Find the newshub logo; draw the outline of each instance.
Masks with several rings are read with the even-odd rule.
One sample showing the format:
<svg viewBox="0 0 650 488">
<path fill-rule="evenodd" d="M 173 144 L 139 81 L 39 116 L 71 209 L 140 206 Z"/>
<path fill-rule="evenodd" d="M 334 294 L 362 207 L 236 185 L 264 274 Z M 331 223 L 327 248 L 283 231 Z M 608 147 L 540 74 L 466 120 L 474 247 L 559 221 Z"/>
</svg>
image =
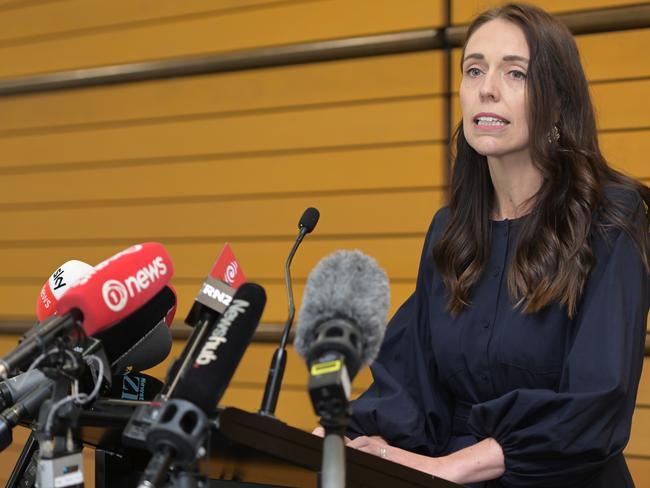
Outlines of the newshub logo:
<svg viewBox="0 0 650 488">
<path fill-rule="evenodd" d="M 206 366 L 217 359 L 217 350 L 221 344 L 227 343 L 227 334 L 232 324 L 240 314 L 244 313 L 251 303 L 241 299 L 235 299 L 232 303 L 226 310 L 223 316 L 207 339 L 205 344 L 199 353 L 195 362 L 194 367 Z"/>
</svg>

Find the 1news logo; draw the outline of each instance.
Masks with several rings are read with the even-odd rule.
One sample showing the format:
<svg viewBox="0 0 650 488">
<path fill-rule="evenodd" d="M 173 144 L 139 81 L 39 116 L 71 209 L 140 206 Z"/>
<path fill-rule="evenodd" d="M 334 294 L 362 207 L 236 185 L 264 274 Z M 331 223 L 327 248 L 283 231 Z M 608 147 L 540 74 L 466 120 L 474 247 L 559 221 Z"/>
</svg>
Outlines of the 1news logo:
<svg viewBox="0 0 650 488">
<path fill-rule="evenodd" d="M 104 282 L 102 286 L 102 296 L 107 307 L 114 312 L 118 312 L 124 309 L 129 299 L 146 289 L 161 277 L 167 274 L 168 269 L 162 256 L 158 256 L 147 265 L 138 270 L 134 275 L 129 276 L 122 281 L 114 279 L 110 279 Z"/>
</svg>

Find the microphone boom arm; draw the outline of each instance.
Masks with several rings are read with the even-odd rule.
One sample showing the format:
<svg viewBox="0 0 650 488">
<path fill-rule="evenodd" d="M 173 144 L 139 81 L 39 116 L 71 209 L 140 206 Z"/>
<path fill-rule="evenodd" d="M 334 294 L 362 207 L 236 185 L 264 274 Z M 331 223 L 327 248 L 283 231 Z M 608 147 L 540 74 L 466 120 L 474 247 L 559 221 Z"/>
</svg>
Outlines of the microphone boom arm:
<svg viewBox="0 0 650 488">
<path fill-rule="evenodd" d="M 261 407 L 259 413 L 263 415 L 274 416 L 277 405 L 280 389 L 282 382 L 287 360 L 286 346 L 295 315 L 295 308 L 290 271 L 290 266 L 293 258 L 298 248 L 308 231 L 305 227 L 301 227 L 299 234 L 289 254 L 285 264 L 285 283 L 287 288 L 288 308 L 288 317 L 286 321 L 280 343 L 272 358 Z"/>
</svg>

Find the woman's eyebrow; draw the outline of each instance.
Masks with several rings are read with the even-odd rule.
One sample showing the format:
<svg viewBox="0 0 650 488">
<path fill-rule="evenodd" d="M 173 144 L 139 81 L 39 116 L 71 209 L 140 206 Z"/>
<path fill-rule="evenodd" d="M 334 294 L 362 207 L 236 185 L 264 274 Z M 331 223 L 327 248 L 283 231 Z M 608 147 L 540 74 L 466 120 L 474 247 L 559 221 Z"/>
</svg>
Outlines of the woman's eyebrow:
<svg viewBox="0 0 650 488">
<path fill-rule="evenodd" d="M 481 60 L 485 59 L 485 56 L 483 54 L 479 53 L 473 53 L 466 55 L 464 59 L 463 58 L 463 63 L 469 59 L 477 59 Z"/>
<path fill-rule="evenodd" d="M 525 63 L 529 63 L 529 59 L 525 57 L 517 55 L 507 55 L 503 57 L 504 62 L 505 61 L 520 61 Z"/>
<path fill-rule="evenodd" d="M 518 61 L 526 63 L 529 63 L 529 59 L 525 57 L 517 55 L 507 55 L 502 58 L 505 61 Z M 463 63 L 469 59 L 473 59 L 484 60 L 485 56 L 480 53 L 473 53 L 466 55 L 464 59 L 463 58 Z"/>
</svg>

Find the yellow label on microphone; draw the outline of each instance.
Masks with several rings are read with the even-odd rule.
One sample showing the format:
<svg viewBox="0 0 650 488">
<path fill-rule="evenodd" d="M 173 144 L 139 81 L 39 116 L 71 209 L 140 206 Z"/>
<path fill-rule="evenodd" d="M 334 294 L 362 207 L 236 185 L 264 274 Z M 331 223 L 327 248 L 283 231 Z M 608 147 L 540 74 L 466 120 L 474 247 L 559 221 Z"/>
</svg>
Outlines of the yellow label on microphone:
<svg viewBox="0 0 650 488">
<path fill-rule="evenodd" d="M 335 360 L 312 365 L 311 370 L 311 376 L 317 376 L 334 372 L 341 370 L 342 366 L 342 360 Z"/>
</svg>

